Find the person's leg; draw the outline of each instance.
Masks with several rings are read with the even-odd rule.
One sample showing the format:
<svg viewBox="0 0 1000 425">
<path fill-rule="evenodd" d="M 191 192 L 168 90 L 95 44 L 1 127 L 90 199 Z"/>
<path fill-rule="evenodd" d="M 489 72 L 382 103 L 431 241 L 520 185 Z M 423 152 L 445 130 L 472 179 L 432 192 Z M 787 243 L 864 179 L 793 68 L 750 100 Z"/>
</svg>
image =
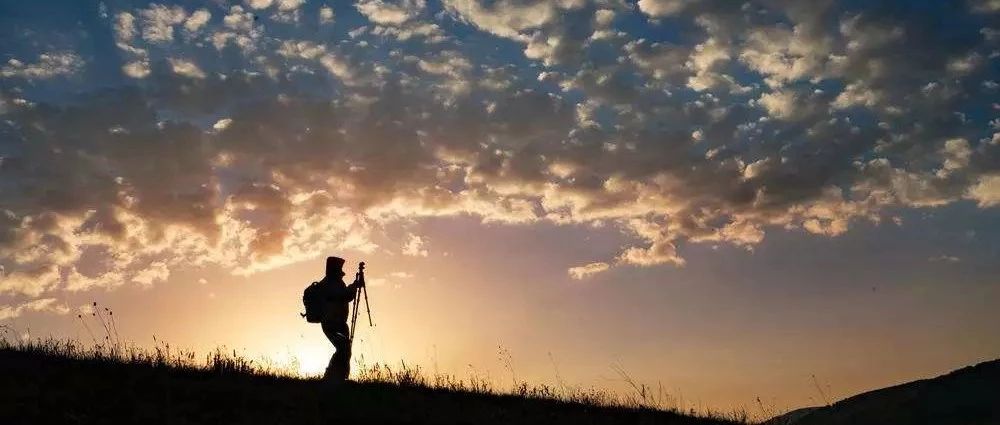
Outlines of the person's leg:
<svg viewBox="0 0 1000 425">
<path fill-rule="evenodd" d="M 349 377 L 351 351 L 348 328 L 346 324 L 332 323 L 323 323 L 322 328 L 324 333 L 334 346 L 335 352 L 332 356 L 324 375 L 325 379 L 333 381 L 344 381 Z"/>
<path fill-rule="evenodd" d="M 350 371 L 351 348 L 349 339 L 345 336 L 339 337 L 333 340 L 336 351 L 332 359 L 331 360 L 332 374 L 334 378 L 340 381 L 344 381 L 348 379 Z"/>
<path fill-rule="evenodd" d="M 339 327 L 328 323 L 322 323 L 321 327 L 325 336 L 334 346 L 336 350 L 329 362 L 324 374 L 324 380 L 330 380 L 335 379 L 336 374 L 333 372 L 338 368 L 334 367 L 337 360 L 337 354 L 340 350 L 338 347 L 338 339 L 340 338 L 337 334 L 339 331 Z"/>
</svg>

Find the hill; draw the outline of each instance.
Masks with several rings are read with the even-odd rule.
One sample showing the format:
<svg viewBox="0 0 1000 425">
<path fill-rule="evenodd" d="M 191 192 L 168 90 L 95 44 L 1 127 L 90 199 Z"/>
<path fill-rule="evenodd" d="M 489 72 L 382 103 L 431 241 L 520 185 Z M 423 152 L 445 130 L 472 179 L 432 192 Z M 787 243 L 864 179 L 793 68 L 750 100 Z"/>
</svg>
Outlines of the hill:
<svg viewBox="0 0 1000 425">
<path fill-rule="evenodd" d="M 0 424 L 51 423 L 78 424 L 109 423 L 166 424 L 218 423 L 223 424 L 311 424 L 328 423 L 351 424 L 598 424 L 643 424 L 720 425 L 737 423 L 727 420 L 698 417 L 638 406 L 600 404 L 600 395 L 564 399 L 526 388 L 522 395 L 499 394 L 472 383 L 447 382 L 430 385 L 411 372 L 381 371 L 381 378 L 330 389 L 318 380 L 284 376 L 236 357 L 216 354 L 205 363 L 196 366 L 191 354 L 165 354 L 159 349 L 154 353 L 121 350 L 112 352 L 84 351 L 57 343 L 34 346 L 0 346 Z"/>
<path fill-rule="evenodd" d="M 886 424 L 901 425 L 993 425 L 1000 424 L 1000 360 L 993 360 L 957 370 L 935 378 L 920 380 L 868 392 L 845 399 L 830 406 L 797 410 L 768 422 L 775 425 L 882 425 Z"/>
</svg>

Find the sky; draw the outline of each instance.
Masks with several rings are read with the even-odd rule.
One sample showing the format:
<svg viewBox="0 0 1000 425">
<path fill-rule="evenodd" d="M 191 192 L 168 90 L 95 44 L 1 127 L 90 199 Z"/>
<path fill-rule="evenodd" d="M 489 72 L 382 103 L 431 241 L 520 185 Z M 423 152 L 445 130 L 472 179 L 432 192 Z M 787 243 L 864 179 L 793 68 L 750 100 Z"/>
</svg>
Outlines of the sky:
<svg viewBox="0 0 1000 425">
<path fill-rule="evenodd" d="M 121 335 L 143 346 L 161 341 L 202 352 L 221 346 L 293 366 L 305 374 L 321 373 L 332 350 L 318 329 L 299 318 L 301 289 L 321 276 L 326 255 L 346 257 L 348 276 L 365 260 L 375 327 L 361 326 L 355 355 L 360 361 L 416 364 L 428 372 L 489 378 L 502 386 L 521 380 L 567 388 L 629 389 L 618 371 L 668 391 L 680 407 L 725 410 L 764 403 L 779 410 L 806 406 L 1000 357 L 1000 105 L 1000 2 L 990 1 L 467 0 L 0 1 L 0 6 L 0 321 L 21 336 L 91 339 L 81 319 L 96 303 L 113 309 Z"/>
</svg>

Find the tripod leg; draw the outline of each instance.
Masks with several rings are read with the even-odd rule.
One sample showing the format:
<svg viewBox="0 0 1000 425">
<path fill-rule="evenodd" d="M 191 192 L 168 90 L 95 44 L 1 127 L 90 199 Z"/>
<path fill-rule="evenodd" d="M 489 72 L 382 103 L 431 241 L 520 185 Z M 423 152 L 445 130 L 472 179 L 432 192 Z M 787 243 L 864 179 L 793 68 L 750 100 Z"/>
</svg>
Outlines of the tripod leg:
<svg viewBox="0 0 1000 425">
<path fill-rule="evenodd" d="M 356 290 L 355 297 L 352 308 L 351 317 L 351 323 L 349 339 L 351 345 L 353 345 L 353 341 L 355 333 L 358 308 L 358 297 L 360 290 Z"/>
<path fill-rule="evenodd" d="M 364 296 L 366 312 L 368 316 L 369 323 L 371 327 L 375 327 L 374 326 L 371 315 L 369 303 L 367 293 L 366 287 L 362 287 L 363 292 Z"/>
</svg>

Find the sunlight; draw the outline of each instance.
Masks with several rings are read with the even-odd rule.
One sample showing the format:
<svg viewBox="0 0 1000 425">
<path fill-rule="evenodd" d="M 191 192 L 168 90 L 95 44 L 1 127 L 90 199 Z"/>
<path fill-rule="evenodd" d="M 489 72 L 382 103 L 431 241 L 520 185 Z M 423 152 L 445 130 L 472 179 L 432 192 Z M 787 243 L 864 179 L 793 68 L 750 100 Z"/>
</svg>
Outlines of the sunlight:
<svg viewBox="0 0 1000 425">
<path fill-rule="evenodd" d="M 310 377 L 319 376 L 323 374 L 326 368 L 332 353 L 332 347 L 328 348 L 317 344 L 307 344 L 299 347 L 295 354 L 299 363 L 298 372 L 302 377 Z"/>
</svg>

